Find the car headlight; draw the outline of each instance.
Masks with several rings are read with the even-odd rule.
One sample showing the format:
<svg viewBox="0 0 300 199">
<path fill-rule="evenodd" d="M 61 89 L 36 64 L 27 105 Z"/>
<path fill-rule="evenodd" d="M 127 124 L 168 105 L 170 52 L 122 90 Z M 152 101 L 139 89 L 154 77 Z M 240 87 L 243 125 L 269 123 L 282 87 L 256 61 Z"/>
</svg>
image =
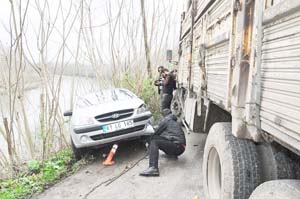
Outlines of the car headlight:
<svg viewBox="0 0 300 199">
<path fill-rule="evenodd" d="M 137 110 L 137 114 L 141 114 L 149 110 L 148 109 L 148 108 L 146 104 L 142 104 Z"/>
<path fill-rule="evenodd" d="M 78 117 L 75 122 L 74 125 L 76 127 L 82 127 L 91 125 L 95 124 L 94 118 L 90 117 Z"/>
</svg>

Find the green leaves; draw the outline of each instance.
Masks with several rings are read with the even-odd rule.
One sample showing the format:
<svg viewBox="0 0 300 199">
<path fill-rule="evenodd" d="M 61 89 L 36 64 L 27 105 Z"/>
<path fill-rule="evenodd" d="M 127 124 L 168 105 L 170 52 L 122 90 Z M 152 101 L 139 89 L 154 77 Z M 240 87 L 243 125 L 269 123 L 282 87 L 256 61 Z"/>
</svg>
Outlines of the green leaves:
<svg viewBox="0 0 300 199">
<path fill-rule="evenodd" d="M 27 164 L 29 172 L 34 173 L 38 173 L 40 171 L 41 165 L 40 161 L 34 160 L 32 160 L 27 163 Z"/>
<path fill-rule="evenodd" d="M 77 162 L 73 159 L 73 155 L 72 150 L 68 149 L 60 152 L 50 158 L 43 163 L 39 161 L 35 160 L 29 161 L 27 164 L 27 174 L 21 174 L 13 179 L 4 180 L 0 181 L 0 199 L 10 199 L 25 198 L 32 195 L 42 192 L 44 188 L 55 183 L 55 182 L 79 169 L 83 165 L 87 162 L 83 159 L 83 163 Z"/>
</svg>

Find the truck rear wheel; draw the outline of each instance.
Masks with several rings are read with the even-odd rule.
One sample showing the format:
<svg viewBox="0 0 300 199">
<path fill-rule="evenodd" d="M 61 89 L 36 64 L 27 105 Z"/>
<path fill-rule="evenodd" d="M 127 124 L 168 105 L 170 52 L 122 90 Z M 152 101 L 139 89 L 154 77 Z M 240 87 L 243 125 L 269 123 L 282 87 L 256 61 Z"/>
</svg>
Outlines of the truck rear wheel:
<svg viewBox="0 0 300 199">
<path fill-rule="evenodd" d="M 287 154 L 289 153 L 287 152 L 281 148 L 277 147 L 279 145 L 270 144 L 266 143 L 262 143 L 262 144 L 257 145 L 258 154 L 259 156 L 262 168 L 262 178 L 263 182 L 272 180 L 285 179 L 296 179 L 297 177 L 297 170 L 296 165 L 297 167 L 298 162 L 293 161 Z"/>
<path fill-rule="evenodd" d="M 269 181 L 264 183 L 257 187 L 251 195 L 249 199 L 300 199 L 300 181 L 298 180 L 275 180 L 273 181 Z"/>
<path fill-rule="evenodd" d="M 177 116 L 177 117 L 181 119 L 183 117 L 182 113 L 183 115 L 183 108 L 180 101 L 182 91 L 179 89 L 177 90 L 176 90 L 173 96 L 173 98 L 171 104 L 171 110 L 173 114 Z"/>
<path fill-rule="evenodd" d="M 204 151 L 203 166 L 203 181 L 205 194 L 207 199 L 248 199 L 252 191 L 260 184 L 261 178 L 260 165 L 256 150 L 255 144 L 251 140 L 238 139 L 231 134 L 231 123 L 217 123 L 212 126 L 209 132 Z"/>
</svg>

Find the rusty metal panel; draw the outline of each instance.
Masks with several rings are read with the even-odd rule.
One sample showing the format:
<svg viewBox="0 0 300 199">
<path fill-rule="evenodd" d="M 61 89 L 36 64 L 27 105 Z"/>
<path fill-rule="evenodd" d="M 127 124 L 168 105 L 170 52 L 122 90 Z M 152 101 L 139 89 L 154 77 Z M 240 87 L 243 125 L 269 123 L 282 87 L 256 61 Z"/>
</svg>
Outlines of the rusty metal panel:
<svg viewBox="0 0 300 199">
<path fill-rule="evenodd" d="M 274 14 L 272 19 L 267 9 L 265 14 L 263 30 L 263 36 L 261 62 L 261 108 L 260 112 L 261 128 L 271 134 L 278 140 L 287 144 L 292 144 L 291 148 L 300 151 L 300 65 L 300 11 L 294 9 L 293 13 L 286 12 L 280 17 Z M 273 12 L 283 7 L 280 3 L 276 6 L 270 8 L 269 12 Z M 291 10 L 293 10 L 292 6 L 289 5 Z"/>
<path fill-rule="evenodd" d="M 199 63 L 198 59 L 199 55 L 199 46 L 196 48 L 194 48 L 193 56 L 194 62 L 193 60 L 192 71 L 192 75 L 191 79 L 193 87 L 193 91 L 198 92 L 200 90 L 201 86 L 201 72 Z M 195 58 L 197 59 L 194 59 Z"/>
<path fill-rule="evenodd" d="M 212 8 L 210 9 L 208 13 L 208 17 L 207 22 L 209 27 L 214 26 L 218 24 L 221 25 L 221 21 L 223 26 L 224 25 L 226 24 L 223 22 L 227 21 L 223 19 L 228 17 L 229 13 L 230 15 L 232 2 L 231 0 L 220 0 L 213 4 Z M 229 28 L 228 26 L 227 29 Z"/>
<path fill-rule="evenodd" d="M 203 36 L 204 38 L 203 29 L 203 25 L 202 21 L 198 21 L 198 22 L 195 26 L 194 30 L 193 47 L 193 58 L 192 71 L 192 75 L 191 79 L 192 83 L 193 91 L 198 92 L 200 91 L 201 85 L 201 71 L 199 63 L 200 59 L 200 54 L 199 50 L 202 43 L 203 45 Z"/>
<path fill-rule="evenodd" d="M 196 18 L 200 17 L 198 16 L 204 13 L 202 12 L 205 12 L 205 10 L 213 0 L 198 0 L 197 3 L 197 13 Z"/>
<path fill-rule="evenodd" d="M 284 1 L 285 0 L 266 0 L 265 5 L 266 8 L 268 8 L 272 6 L 276 5 Z"/>
<path fill-rule="evenodd" d="M 229 44 L 229 39 L 231 28 L 232 19 L 231 12 L 231 8 L 232 0 L 222 0 L 214 3 L 212 7 L 208 11 L 206 23 L 207 23 L 206 40 L 206 45 L 205 62 L 207 82 L 207 96 L 217 104 L 223 107 L 226 107 L 227 94 L 228 68 L 230 67 Z"/>
<path fill-rule="evenodd" d="M 190 43 L 190 34 L 189 34 L 183 39 L 182 46 L 182 57 L 181 55 L 178 71 L 178 79 L 179 83 L 183 85 L 183 86 L 187 86 L 188 84 L 189 69 L 188 64 L 189 66 L 188 59 L 189 61 Z"/>
<path fill-rule="evenodd" d="M 207 49 L 206 54 L 206 59 L 205 64 L 206 62 L 207 82 L 207 96 L 212 100 L 219 105 L 225 106 L 227 95 L 226 90 L 227 92 L 228 66 L 229 44 L 228 40 L 215 46 L 213 46 Z"/>
<path fill-rule="evenodd" d="M 191 13 L 192 15 L 191 9 L 192 11 L 192 6 L 190 6 L 188 11 L 185 13 L 185 17 L 183 21 L 182 28 L 182 34 L 183 36 L 187 34 L 188 34 L 188 33 L 191 29 L 192 16 Z"/>
</svg>

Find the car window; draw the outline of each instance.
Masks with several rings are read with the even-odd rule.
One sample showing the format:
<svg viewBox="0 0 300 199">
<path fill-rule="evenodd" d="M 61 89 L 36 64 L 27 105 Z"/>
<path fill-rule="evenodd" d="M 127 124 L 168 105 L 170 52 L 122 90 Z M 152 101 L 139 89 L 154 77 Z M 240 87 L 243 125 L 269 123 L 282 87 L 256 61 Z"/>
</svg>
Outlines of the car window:
<svg viewBox="0 0 300 199">
<path fill-rule="evenodd" d="M 93 93 L 83 96 L 79 96 L 76 103 L 76 107 L 81 108 L 97 105 L 111 102 L 115 101 L 119 101 L 131 99 L 138 97 L 131 92 L 127 90 L 123 89 L 110 89 L 108 90 L 102 90 L 98 92 Z"/>
</svg>

